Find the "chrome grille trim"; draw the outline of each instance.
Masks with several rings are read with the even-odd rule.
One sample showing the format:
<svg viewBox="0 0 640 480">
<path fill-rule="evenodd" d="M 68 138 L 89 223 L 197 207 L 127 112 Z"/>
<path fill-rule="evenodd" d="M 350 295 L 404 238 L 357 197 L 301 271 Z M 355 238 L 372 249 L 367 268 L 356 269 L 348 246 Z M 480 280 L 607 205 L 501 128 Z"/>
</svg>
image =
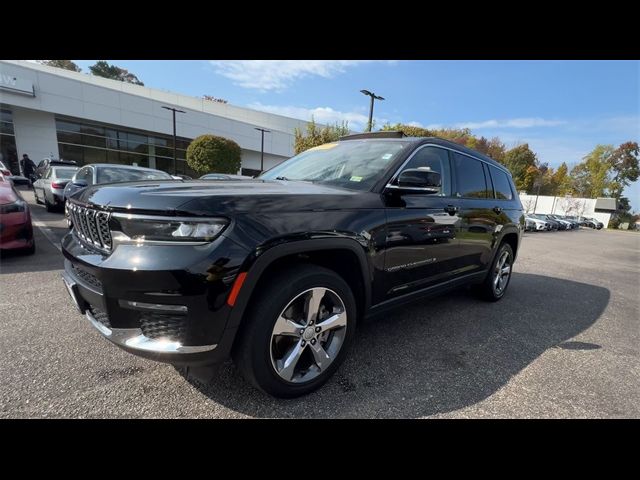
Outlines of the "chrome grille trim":
<svg viewBox="0 0 640 480">
<path fill-rule="evenodd" d="M 82 242 L 107 253 L 111 251 L 112 247 L 112 240 L 108 222 L 109 222 L 110 213 L 72 203 L 70 203 L 68 208 L 73 224 L 73 229 L 77 236 Z"/>
</svg>

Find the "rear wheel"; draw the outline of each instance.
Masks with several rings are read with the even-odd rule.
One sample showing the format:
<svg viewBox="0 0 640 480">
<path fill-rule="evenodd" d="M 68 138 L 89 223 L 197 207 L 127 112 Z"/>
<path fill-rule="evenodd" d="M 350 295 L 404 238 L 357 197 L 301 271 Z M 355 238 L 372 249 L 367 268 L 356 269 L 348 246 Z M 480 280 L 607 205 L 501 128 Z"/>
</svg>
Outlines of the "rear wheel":
<svg viewBox="0 0 640 480">
<path fill-rule="evenodd" d="M 243 374 L 253 385 L 266 392 L 277 397 L 291 398 L 306 394 L 317 389 L 330 378 L 344 359 L 355 332 L 356 309 L 354 296 L 346 282 L 333 271 L 313 265 L 303 265 L 286 270 L 269 281 L 268 285 L 255 300 L 243 326 L 239 343 L 234 353 L 234 360 Z"/>
<path fill-rule="evenodd" d="M 54 212 L 55 210 L 55 205 L 54 205 L 49 202 L 45 192 L 44 197 L 44 202 L 47 212 Z"/>
<path fill-rule="evenodd" d="M 512 271 L 514 256 L 511 246 L 507 243 L 502 243 L 499 248 L 496 256 L 485 280 L 479 289 L 481 296 L 486 300 L 495 302 L 501 299 L 504 295 L 510 282 Z"/>
</svg>

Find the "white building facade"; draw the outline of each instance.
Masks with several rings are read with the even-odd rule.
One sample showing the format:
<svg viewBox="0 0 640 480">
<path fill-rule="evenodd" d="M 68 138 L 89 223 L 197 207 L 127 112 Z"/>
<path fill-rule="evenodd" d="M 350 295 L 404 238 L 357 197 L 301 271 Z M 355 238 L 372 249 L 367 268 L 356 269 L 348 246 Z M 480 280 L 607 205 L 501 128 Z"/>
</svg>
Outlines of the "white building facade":
<svg viewBox="0 0 640 480">
<path fill-rule="evenodd" d="M 0 60 L 0 160 L 13 171 L 25 152 L 36 164 L 45 157 L 75 160 L 79 165 L 102 162 L 144 166 L 161 169 L 173 173 L 173 129 L 172 112 L 161 107 L 178 108 L 186 113 L 176 113 L 177 173 L 195 175 L 186 164 L 185 150 L 192 139 L 203 134 L 213 134 L 233 140 L 240 145 L 242 152 L 242 173 L 254 175 L 261 170 L 261 133 L 257 128 L 269 130 L 264 135 L 264 171 L 294 155 L 294 128 L 305 129 L 307 122 L 300 120 L 206 100 L 28 62 Z"/>
<path fill-rule="evenodd" d="M 615 211 L 615 199 L 607 198 L 582 198 L 567 196 L 562 197 L 529 195 L 522 192 L 519 196 L 525 213 L 554 214 L 594 218 L 602 222 L 606 229 L 612 216 Z"/>
</svg>

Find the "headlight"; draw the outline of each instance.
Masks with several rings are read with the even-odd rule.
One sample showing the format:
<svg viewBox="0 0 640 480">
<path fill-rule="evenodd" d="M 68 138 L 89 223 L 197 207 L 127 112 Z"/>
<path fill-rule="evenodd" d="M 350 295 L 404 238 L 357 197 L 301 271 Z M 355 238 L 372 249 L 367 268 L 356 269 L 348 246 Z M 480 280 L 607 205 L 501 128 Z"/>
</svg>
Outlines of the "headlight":
<svg viewBox="0 0 640 480">
<path fill-rule="evenodd" d="M 229 223 L 227 219 L 221 218 L 185 218 L 149 216 L 122 214 L 114 214 L 112 218 L 112 234 L 114 238 L 118 238 L 118 231 L 126 235 L 127 239 L 137 242 L 155 241 L 168 242 L 209 242 L 215 239 Z"/>
</svg>

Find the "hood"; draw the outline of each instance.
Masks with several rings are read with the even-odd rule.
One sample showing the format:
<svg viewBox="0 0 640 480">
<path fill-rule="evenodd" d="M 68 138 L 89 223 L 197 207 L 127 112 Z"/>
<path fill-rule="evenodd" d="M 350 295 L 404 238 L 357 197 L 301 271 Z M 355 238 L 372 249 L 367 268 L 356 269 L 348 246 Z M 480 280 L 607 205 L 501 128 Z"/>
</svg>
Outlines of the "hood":
<svg viewBox="0 0 640 480">
<path fill-rule="evenodd" d="M 199 215 L 226 214 L 245 212 L 324 210 L 352 208 L 362 208 L 379 206 L 381 201 L 379 195 L 314 184 L 308 182 L 251 179 L 242 181 L 183 181 L 135 182 L 93 186 L 85 188 L 75 194 L 70 198 L 83 204 L 93 205 L 109 210 L 141 213 L 178 215 L 183 214 Z"/>
</svg>

